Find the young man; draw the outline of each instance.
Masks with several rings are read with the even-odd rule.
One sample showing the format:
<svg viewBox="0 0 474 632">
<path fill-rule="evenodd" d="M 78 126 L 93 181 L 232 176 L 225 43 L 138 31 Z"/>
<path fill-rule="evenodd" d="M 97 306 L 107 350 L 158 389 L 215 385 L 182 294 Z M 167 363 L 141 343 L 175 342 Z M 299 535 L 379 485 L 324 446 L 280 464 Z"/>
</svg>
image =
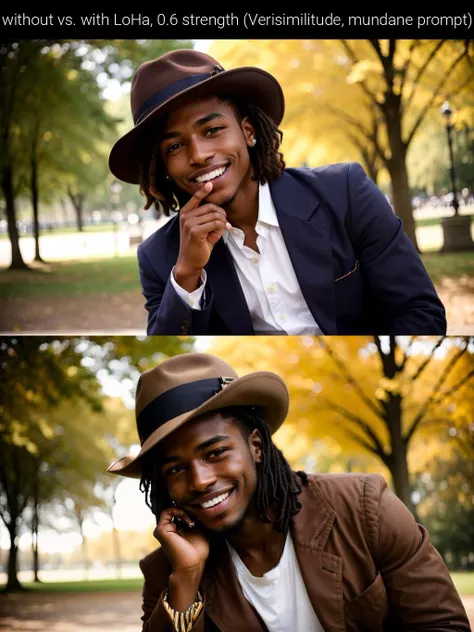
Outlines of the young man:
<svg viewBox="0 0 474 632">
<path fill-rule="evenodd" d="M 136 416 L 141 449 L 136 458 L 125 457 L 108 467 L 111 473 L 141 479 L 141 489 L 158 522 L 154 533 L 161 546 L 139 562 L 144 576 L 142 629 L 148 632 L 181 631 L 212 632 L 301 632 L 381 630 L 470 630 L 467 615 L 440 554 L 432 547 L 427 530 L 416 522 L 406 506 L 388 489 L 384 479 L 378 474 L 312 475 L 292 471 L 282 452 L 272 443 L 272 436 L 285 420 L 289 405 L 289 393 L 282 379 L 274 373 L 261 371 L 238 377 L 234 370 L 220 359 L 207 354 L 191 353 L 171 358 L 141 375 L 136 393 Z"/>
<path fill-rule="evenodd" d="M 148 313 L 147 334 L 444 334 L 447 329 L 445 311 L 418 254 L 382 192 L 375 186 L 358 163 L 337 164 L 313 169 L 287 168 L 280 148 L 284 98 L 278 80 L 259 68 L 247 67 L 225 70 L 211 56 L 192 50 L 177 50 L 140 65 L 132 81 L 131 100 L 134 128 L 117 141 L 110 154 L 110 169 L 119 180 L 140 185 L 148 209 L 152 204 L 175 216 L 138 247 L 140 279 Z"/>
</svg>

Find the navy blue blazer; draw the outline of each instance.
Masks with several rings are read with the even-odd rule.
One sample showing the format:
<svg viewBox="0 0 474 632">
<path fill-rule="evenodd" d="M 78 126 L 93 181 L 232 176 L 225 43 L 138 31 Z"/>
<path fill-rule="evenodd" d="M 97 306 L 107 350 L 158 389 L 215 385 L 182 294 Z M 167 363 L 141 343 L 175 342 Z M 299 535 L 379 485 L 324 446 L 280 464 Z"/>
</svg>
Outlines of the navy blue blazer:
<svg viewBox="0 0 474 632">
<path fill-rule="evenodd" d="M 301 290 L 316 321 L 325 335 L 351 334 L 368 335 L 443 335 L 447 328 L 445 311 L 415 247 L 403 231 L 402 222 L 395 214 L 383 194 L 358 163 L 342 163 L 316 168 L 288 168 L 269 186 L 280 226 Z M 179 249 L 179 219 L 177 215 L 141 243 L 138 249 L 139 274 L 148 315 L 147 333 L 162 335 L 254 335 L 252 320 L 231 257 L 222 239 L 216 243 L 206 267 L 207 276 L 206 307 L 202 311 L 192 310 L 176 293 L 170 281 L 170 273 L 177 260 Z"/>
</svg>

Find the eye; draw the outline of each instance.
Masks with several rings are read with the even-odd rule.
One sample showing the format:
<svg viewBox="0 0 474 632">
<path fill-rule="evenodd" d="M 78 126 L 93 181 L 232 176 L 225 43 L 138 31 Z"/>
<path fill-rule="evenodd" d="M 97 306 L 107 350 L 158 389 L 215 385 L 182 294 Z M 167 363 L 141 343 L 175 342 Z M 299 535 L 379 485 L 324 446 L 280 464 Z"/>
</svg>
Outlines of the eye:
<svg viewBox="0 0 474 632">
<path fill-rule="evenodd" d="M 181 145 L 178 143 L 176 143 L 171 145 L 166 148 L 165 152 L 167 155 L 175 151 Z"/>
<path fill-rule="evenodd" d="M 225 448 L 221 448 L 219 449 L 215 449 L 209 452 L 208 451 L 207 457 L 212 459 L 220 456 L 229 449 Z"/>
<path fill-rule="evenodd" d="M 215 127 L 208 128 L 205 133 L 207 135 L 213 135 L 220 131 L 224 129 L 224 127 L 220 126 L 213 126 Z"/>
<path fill-rule="evenodd" d="M 183 468 L 179 465 L 175 465 L 167 469 L 165 474 L 167 476 L 179 473 Z"/>
</svg>

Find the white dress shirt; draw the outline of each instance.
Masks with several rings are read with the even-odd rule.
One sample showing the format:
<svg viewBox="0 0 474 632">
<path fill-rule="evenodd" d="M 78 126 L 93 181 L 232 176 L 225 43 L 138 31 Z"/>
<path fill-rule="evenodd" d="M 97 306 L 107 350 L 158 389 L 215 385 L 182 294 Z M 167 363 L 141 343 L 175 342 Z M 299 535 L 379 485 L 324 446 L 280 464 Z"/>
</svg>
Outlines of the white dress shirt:
<svg viewBox="0 0 474 632">
<path fill-rule="evenodd" d="M 259 185 L 259 208 L 256 226 L 258 253 L 244 244 L 245 235 L 243 231 L 235 227 L 230 230 L 225 230 L 222 237 L 231 255 L 249 310 L 255 332 L 259 334 L 317 335 L 322 333 L 309 310 L 301 291 L 281 232 L 268 184 Z M 200 287 L 189 294 L 175 282 L 173 268 L 171 279 L 172 284 L 181 299 L 193 309 L 201 310 L 201 303 L 207 280 L 206 270 L 202 274 Z"/>
</svg>

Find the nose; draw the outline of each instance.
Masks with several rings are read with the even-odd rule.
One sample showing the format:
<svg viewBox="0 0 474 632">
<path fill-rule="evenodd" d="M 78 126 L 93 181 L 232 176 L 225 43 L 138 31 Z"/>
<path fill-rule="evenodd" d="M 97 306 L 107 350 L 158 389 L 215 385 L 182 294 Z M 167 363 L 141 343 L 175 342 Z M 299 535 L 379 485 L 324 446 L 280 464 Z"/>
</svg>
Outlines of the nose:
<svg viewBox="0 0 474 632">
<path fill-rule="evenodd" d="M 196 165 L 201 165 L 205 164 L 214 157 L 214 151 L 211 145 L 208 140 L 201 138 L 196 137 L 191 140 L 189 147 L 189 159 L 191 164 Z"/>
<path fill-rule="evenodd" d="M 216 482 L 216 477 L 212 465 L 198 462 L 192 464 L 189 470 L 189 485 L 192 491 L 196 491 L 201 492 L 205 491 L 208 487 Z"/>
</svg>

